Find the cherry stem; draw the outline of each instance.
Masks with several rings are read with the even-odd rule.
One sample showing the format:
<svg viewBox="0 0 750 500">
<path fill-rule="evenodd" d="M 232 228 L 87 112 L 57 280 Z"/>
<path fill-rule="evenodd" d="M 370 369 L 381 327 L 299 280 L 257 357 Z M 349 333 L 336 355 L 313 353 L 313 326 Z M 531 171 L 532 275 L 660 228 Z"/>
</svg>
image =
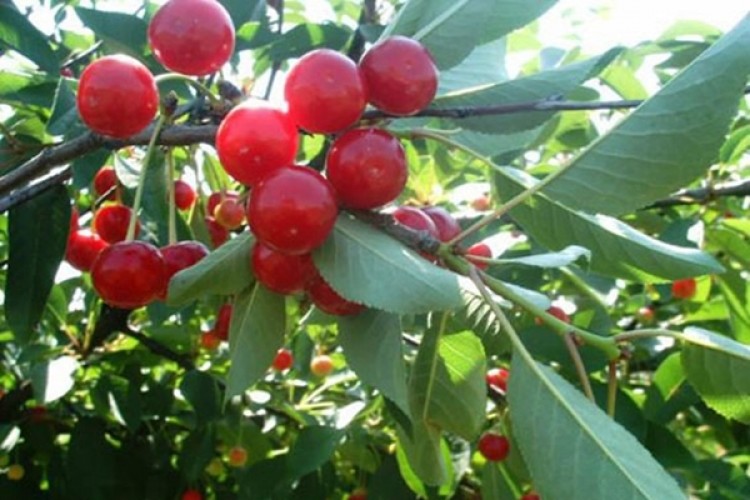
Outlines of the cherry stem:
<svg viewBox="0 0 750 500">
<path fill-rule="evenodd" d="M 617 360 L 611 360 L 608 365 L 608 389 L 607 412 L 610 417 L 614 418 L 615 415 L 618 383 L 617 372 Z"/>
<path fill-rule="evenodd" d="M 640 330 L 634 330 L 619 334 L 613 337 L 614 341 L 619 343 L 646 338 L 651 338 L 663 336 L 678 339 L 682 339 L 682 334 L 674 331 L 661 329 L 644 329 Z"/>
<path fill-rule="evenodd" d="M 140 172 L 138 185 L 136 191 L 130 219 L 125 241 L 129 242 L 134 240 L 138 213 L 141 204 L 146 175 L 151 158 L 156 147 L 156 142 L 160 132 L 168 118 L 164 115 L 160 115 L 157 121 L 142 162 L 142 167 Z"/>
<path fill-rule="evenodd" d="M 566 346 L 572 359 L 578 376 L 585 394 L 592 403 L 596 403 L 586 369 L 573 333 L 568 332 L 563 338 Z"/>
<path fill-rule="evenodd" d="M 176 229 L 176 207 L 174 174 L 175 176 L 174 159 L 171 147 L 167 152 L 167 176 L 169 204 L 169 216 L 168 239 L 168 244 L 172 245 L 177 242 Z"/>
<path fill-rule="evenodd" d="M 187 76 L 175 73 L 168 73 L 154 77 L 157 84 L 169 81 L 181 81 L 191 86 L 199 93 L 208 98 L 212 105 L 219 105 L 220 101 L 211 91 L 210 89 L 201 83 L 188 77 Z"/>
</svg>

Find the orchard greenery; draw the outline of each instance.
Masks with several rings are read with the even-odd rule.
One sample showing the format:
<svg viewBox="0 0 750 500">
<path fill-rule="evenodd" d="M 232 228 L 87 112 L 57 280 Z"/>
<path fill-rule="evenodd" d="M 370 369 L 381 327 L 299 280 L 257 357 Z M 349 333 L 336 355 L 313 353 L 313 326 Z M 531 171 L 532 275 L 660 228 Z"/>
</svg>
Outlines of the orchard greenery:
<svg viewBox="0 0 750 500">
<path fill-rule="evenodd" d="M 750 16 L 725 33 L 698 22 L 678 22 L 659 39 L 594 55 L 540 44 L 537 20 L 557 2 L 381 0 L 329 2 L 332 18 L 318 24 L 307 19 L 304 1 L 171 0 L 112 9 L 83 2 L 30 2 L 55 23 L 42 31 L 13 2 L 0 3 L 0 282 L 4 288 L 0 332 L 0 498 L 101 499 L 438 499 L 741 499 L 750 497 L 750 286 L 750 225 L 748 219 Z"/>
</svg>

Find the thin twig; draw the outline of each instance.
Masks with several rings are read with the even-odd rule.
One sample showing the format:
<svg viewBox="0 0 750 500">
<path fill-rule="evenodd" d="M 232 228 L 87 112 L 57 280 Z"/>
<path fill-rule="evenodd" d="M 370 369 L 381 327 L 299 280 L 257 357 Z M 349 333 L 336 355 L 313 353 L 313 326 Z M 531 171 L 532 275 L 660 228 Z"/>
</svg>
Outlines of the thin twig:
<svg viewBox="0 0 750 500">
<path fill-rule="evenodd" d="M 611 360 L 608 364 L 608 389 L 607 412 L 610 417 L 614 417 L 615 415 L 618 383 L 617 372 L 617 360 Z"/>
<path fill-rule="evenodd" d="M 573 333 L 568 333 L 563 338 L 566 346 L 575 366 L 577 374 L 581 383 L 585 395 L 594 403 L 595 403 L 593 392 L 587 373 L 584 363 L 581 356 Z"/>
<path fill-rule="evenodd" d="M 136 340 L 153 353 L 166 359 L 173 361 L 185 370 L 192 370 L 195 366 L 189 359 L 173 351 L 164 345 L 150 337 L 147 336 L 140 332 L 127 328 L 122 330 L 123 334 Z"/>
</svg>

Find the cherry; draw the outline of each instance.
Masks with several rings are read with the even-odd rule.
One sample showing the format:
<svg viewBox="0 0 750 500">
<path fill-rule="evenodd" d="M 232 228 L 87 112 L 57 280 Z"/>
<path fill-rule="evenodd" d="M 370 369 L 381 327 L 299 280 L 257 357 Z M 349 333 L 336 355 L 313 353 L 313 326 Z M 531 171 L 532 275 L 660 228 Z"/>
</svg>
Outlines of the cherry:
<svg viewBox="0 0 750 500">
<path fill-rule="evenodd" d="M 468 248 L 466 252 L 466 256 L 468 260 L 474 264 L 477 268 L 483 270 L 487 269 L 489 263 L 473 259 L 472 260 L 472 256 L 487 258 L 492 258 L 492 252 L 490 248 L 487 244 L 483 243 L 476 243 Z"/>
<path fill-rule="evenodd" d="M 187 210 L 191 208 L 196 199 L 197 195 L 194 189 L 186 182 L 180 179 L 174 182 L 175 198 L 175 204 L 178 209 L 183 210 Z"/>
<path fill-rule="evenodd" d="M 181 500 L 203 500 L 203 496 L 201 492 L 199 490 L 193 489 L 188 489 L 183 492 L 183 493 L 181 497 Z M 171 1 L 175 1 L 177 0 L 173 0 Z"/>
<path fill-rule="evenodd" d="M 292 255 L 299 255 L 309 253 L 324 242 L 333 228 L 338 212 L 334 191 L 329 182 L 317 172 L 306 167 L 290 166 L 271 173 L 253 189 L 248 205 L 247 216 L 250 227 L 259 240 L 277 251 Z"/>
<path fill-rule="evenodd" d="M 79 230 L 74 232 L 69 236 L 66 249 L 65 259 L 71 266 L 80 271 L 89 272 L 96 258 L 109 244 L 98 236 L 87 230 Z"/>
<path fill-rule="evenodd" d="M 61 77 L 70 78 L 74 78 L 74 74 L 71 68 L 67 67 L 65 67 L 60 69 L 59 73 Z"/>
<path fill-rule="evenodd" d="M 209 251 L 202 243 L 195 241 L 182 241 L 162 248 L 161 251 L 165 264 L 165 281 L 167 285 L 164 289 L 160 297 L 162 300 L 166 298 L 169 282 L 173 276 L 182 270 L 194 265 L 208 255 Z"/>
<path fill-rule="evenodd" d="M 541 500 L 541 496 L 535 492 L 531 491 L 523 495 L 519 500 Z"/>
<path fill-rule="evenodd" d="M 109 243 L 116 243 L 125 240 L 129 223 L 133 213 L 132 208 L 119 204 L 109 204 L 103 206 L 98 209 L 94 217 L 92 225 L 97 234 L 105 241 Z M 140 222 L 136 222 L 135 236 L 140 233 Z"/>
<path fill-rule="evenodd" d="M 289 350 L 284 348 L 280 348 L 277 352 L 273 361 L 272 366 L 276 371 L 284 371 L 292 367 L 294 360 L 293 353 Z"/>
<path fill-rule="evenodd" d="M 284 93 L 289 106 L 289 112 L 292 119 L 298 126 L 310 132 L 327 134 L 337 132 L 349 127 L 358 121 L 366 105 L 367 91 L 356 64 L 341 53 L 328 49 L 318 49 L 305 54 L 289 72 L 285 84 Z"/>
<path fill-rule="evenodd" d="M 330 356 L 324 354 L 313 356 L 310 365 L 310 370 L 312 374 L 318 377 L 322 377 L 326 376 L 332 372 L 334 368 L 333 362 Z"/>
<path fill-rule="evenodd" d="M 491 368 L 486 374 L 486 381 L 489 386 L 494 387 L 500 390 L 504 393 L 507 392 L 507 386 L 508 380 L 510 373 L 507 369 L 501 368 Z"/>
<path fill-rule="evenodd" d="M 268 289 L 281 294 L 290 294 L 303 291 L 308 283 L 318 275 L 310 254 L 294 255 L 288 255 L 276 251 L 261 242 L 257 242 L 254 246 L 251 255 L 251 266 L 256 278 Z"/>
<path fill-rule="evenodd" d="M 697 288 L 697 284 L 695 278 L 687 278 L 685 279 L 677 280 L 672 283 L 671 292 L 672 290 L 672 296 L 677 299 L 691 299 L 695 295 Z"/>
<path fill-rule="evenodd" d="M 71 215 L 69 223 L 69 231 L 68 235 L 69 237 L 79 229 L 79 213 L 77 207 L 73 206 L 71 209 Z"/>
<path fill-rule="evenodd" d="M 233 467 L 243 467 L 247 463 L 248 457 L 248 451 L 243 447 L 238 445 L 231 448 L 228 453 L 227 458 L 228 464 Z"/>
<path fill-rule="evenodd" d="M 313 304 L 327 314 L 343 316 L 344 315 L 354 315 L 358 314 L 364 310 L 364 306 L 355 302 L 350 301 L 342 297 L 318 274 L 309 284 L 307 288 L 307 292 Z"/>
<path fill-rule="evenodd" d="M 214 218 L 218 224 L 229 230 L 236 229 L 242 226 L 245 219 L 245 210 L 241 203 L 236 198 L 226 198 L 218 204 L 213 212 Z"/>
<path fill-rule="evenodd" d="M 655 318 L 655 312 L 653 308 L 648 306 L 644 306 L 639 308 L 636 314 L 637 319 L 642 323 L 649 324 L 653 322 Z"/>
<path fill-rule="evenodd" d="M 82 120 L 93 132 L 117 138 L 126 138 L 139 132 L 148 126 L 158 110 L 159 100 L 157 87 L 153 76 L 141 62 L 127 55 L 109 55 L 101 58 L 91 63 L 84 69 L 79 82 L 77 97 L 77 106 Z"/>
<path fill-rule="evenodd" d="M 402 116 L 413 115 L 428 106 L 436 95 L 438 81 L 438 71 L 428 50 L 418 41 L 401 36 L 393 36 L 377 43 L 365 54 L 359 64 L 360 70 L 369 92 L 369 102 L 386 113 Z"/>
<path fill-rule="evenodd" d="M 407 181 L 408 171 L 404 150 L 397 138 L 385 131 L 373 128 L 350 130 L 335 140 L 328 153 L 326 167 L 327 176 L 334 188 L 342 205 L 353 209 L 370 209 L 382 206 L 396 199 L 401 193 Z"/>
<path fill-rule="evenodd" d="M 215 456 L 209 463 L 206 468 L 206 472 L 210 475 L 216 477 L 220 476 L 225 473 L 226 469 L 221 459 Z"/>
<path fill-rule="evenodd" d="M 235 41 L 235 30 L 231 19 L 225 8 L 217 0 L 169 0 L 155 14 L 148 27 L 148 40 L 157 60 L 169 70 L 193 76 L 201 76 L 216 72 L 227 62 L 233 53 Z"/>
<path fill-rule="evenodd" d="M 471 201 L 471 206 L 474 210 L 481 211 L 488 211 L 491 207 L 491 201 L 490 197 L 486 195 L 483 195 Z"/>
<path fill-rule="evenodd" d="M 124 309 L 134 309 L 148 304 L 159 297 L 166 285 L 166 268 L 164 260 L 159 249 L 148 243 L 142 241 L 119 242 L 106 248 L 99 254 L 92 267 L 91 276 L 94 287 L 104 302 L 111 306 Z"/>
<path fill-rule="evenodd" d="M 432 219 L 438 231 L 438 237 L 441 242 L 447 242 L 458 236 L 461 232 L 461 227 L 453 216 L 444 208 L 437 206 L 428 206 L 421 209 L 421 210 Z"/>
<path fill-rule="evenodd" d="M 227 341 L 229 337 L 229 334 L 231 319 L 233 308 L 231 304 L 224 304 L 219 308 L 213 330 L 213 334 L 223 341 Z"/>
<path fill-rule="evenodd" d="M 18 481 L 22 480 L 25 475 L 25 468 L 20 464 L 13 464 L 8 467 L 6 474 L 9 481 Z"/>
<path fill-rule="evenodd" d="M 217 248 L 227 241 L 229 238 L 229 231 L 217 222 L 215 220 L 213 217 L 206 217 L 205 222 L 214 248 Z"/>
<path fill-rule="evenodd" d="M 200 340 L 200 344 L 202 348 L 208 351 L 212 351 L 218 348 L 222 340 L 218 336 L 214 331 L 208 331 L 201 334 Z"/>
<path fill-rule="evenodd" d="M 94 178 L 93 184 L 95 193 L 100 197 L 107 193 L 111 189 L 117 185 L 117 178 L 115 170 L 112 166 L 105 166 L 98 170 Z M 115 198 L 114 190 L 106 199 L 111 200 Z"/>
<path fill-rule="evenodd" d="M 567 313 L 559 307 L 554 305 L 547 309 L 547 313 L 566 323 L 571 323 L 571 320 Z M 535 318 L 535 322 L 538 326 L 544 324 L 544 321 L 540 318 Z"/>
<path fill-rule="evenodd" d="M 363 488 L 358 488 L 352 492 L 347 498 L 347 500 L 367 500 L 367 490 Z"/>
<path fill-rule="evenodd" d="M 281 167 L 292 164 L 296 156 L 298 147 L 298 136 L 296 128 L 286 112 L 263 101 L 248 101 L 233 108 L 224 119 L 219 127 L 216 137 L 216 148 L 222 165 L 229 175 L 245 185 L 252 186 L 258 183 L 262 178 Z"/>
<path fill-rule="evenodd" d="M 431 218 L 418 208 L 407 206 L 400 206 L 393 213 L 393 217 L 397 222 L 414 230 L 421 231 L 428 231 L 434 238 L 439 238 L 439 232 L 437 227 Z"/>
<path fill-rule="evenodd" d="M 208 197 L 206 209 L 208 214 L 212 216 L 215 212 L 216 208 L 223 200 L 228 199 L 233 199 L 235 200 L 239 199 L 239 193 L 232 191 L 218 191 L 210 194 L 210 196 Z"/>
<path fill-rule="evenodd" d="M 481 436 L 478 442 L 478 451 L 489 461 L 501 461 L 505 459 L 509 453 L 510 449 L 510 444 L 508 439 L 504 436 L 490 432 L 488 432 Z"/>
<path fill-rule="evenodd" d="M 45 406 L 39 405 L 28 408 L 27 412 L 27 416 L 30 422 L 37 423 L 41 423 L 51 420 L 50 414 L 48 410 Z"/>
</svg>

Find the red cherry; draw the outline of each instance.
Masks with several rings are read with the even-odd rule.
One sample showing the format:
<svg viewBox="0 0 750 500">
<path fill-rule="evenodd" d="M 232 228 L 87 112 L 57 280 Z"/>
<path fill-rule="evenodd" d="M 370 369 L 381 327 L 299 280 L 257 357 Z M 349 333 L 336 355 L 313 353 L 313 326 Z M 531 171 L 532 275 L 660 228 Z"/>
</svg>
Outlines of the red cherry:
<svg viewBox="0 0 750 500">
<path fill-rule="evenodd" d="M 235 35 L 233 23 L 226 9 L 217 0 L 169 0 L 155 14 L 148 27 L 148 40 L 156 58 L 169 70 L 193 76 L 201 76 L 216 72 L 228 61 L 234 51 Z"/>
<path fill-rule="evenodd" d="M 654 321 L 655 317 L 655 312 L 653 308 L 648 306 L 644 306 L 639 308 L 636 314 L 637 319 L 642 323 L 648 324 Z"/>
<path fill-rule="evenodd" d="M 232 313 L 233 312 L 233 308 L 231 304 L 223 304 L 219 309 L 214 326 L 213 332 L 219 339 L 224 341 L 228 340 Z"/>
<path fill-rule="evenodd" d="M 74 205 L 71 209 L 71 215 L 69 225 L 69 237 L 75 232 L 79 229 L 79 213 L 77 208 Z"/>
<path fill-rule="evenodd" d="M 244 447 L 240 446 L 235 446 L 229 450 L 227 457 L 228 464 L 233 467 L 243 467 L 247 463 L 248 457 L 248 452 Z"/>
<path fill-rule="evenodd" d="M 525 494 L 518 500 L 541 500 L 541 496 L 535 492 L 531 491 L 531 492 Z"/>
<path fill-rule="evenodd" d="M 444 208 L 437 206 L 428 206 L 421 209 L 424 213 L 430 217 L 434 223 L 438 231 L 438 237 L 441 242 L 447 242 L 458 236 L 461 232 L 461 227 L 453 216 Z"/>
<path fill-rule="evenodd" d="M 466 256 L 468 260 L 474 264 L 478 269 L 484 270 L 488 267 L 488 263 L 473 259 L 472 260 L 472 256 L 488 258 L 492 258 L 492 252 L 490 248 L 487 244 L 483 243 L 476 243 L 468 248 L 466 252 Z"/>
<path fill-rule="evenodd" d="M 80 230 L 72 233 L 68 239 L 65 258 L 68 263 L 74 268 L 84 272 L 89 272 L 96 258 L 109 244 L 98 236 L 87 230 Z"/>
<path fill-rule="evenodd" d="M 218 204 L 213 212 L 214 218 L 218 224 L 230 230 L 239 228 L 243 223 L 245 219 L 245 211 L 243 206 L 235 198 L 226 198 Z"/>
<path fill-rule="evenodd" d="M 504 393 L 507 392 L 507 385 L 510 372 L 503 368 L 491 368 L 486 374 L 486 381 L 488 385 L 496 388 L 500 390 Z"/>
<path fill-rule="evenodd" d="M 168 289 L 168 284 L 172 277 L 180 271 L 194 265 L 208 255 L 209 251 L 202 243 L 195 241 L 182 241 L 162 248 L 161 251 L 165 264 L 165 280 L 167 285 L 164 290 L 160 298 L 165 300 Z"/>
<path fill-rule="evenodd" d="M 478 442 L 478 451 L 489 461 L 501 461 L 505 459 L 509 453 L 510 449 L 510 444 L 507 437 L 489 432 L 481 436 Z"/>
<path fill-rule="evenodd" d="M 421 231 L 428 231 L 434 238 L 439 238 L 439 233 L 437 227 L 431 218 L 418 208 L 407 206 L 400 206 L 393 213 L 393 217 L 397 222 L 414 230 Z"/>
<path fill-rule="evenodd" d="M 290 166 L 278 170 L 270 174 L 253 189 L 248 205 L 247 216 L 250 227 L 259 240 L 270 247 L 280 252 L 292 255 L 299 255 L 309 253 L 324 242 L 334 226 L 338 212 L 335 194 L 329 182 L 317 172 L 306 167 Z"/>
<path fill-rule="evenodd" d="M 94 178 L 93 184 L 94 186 L 94 190 L 98 197 L 102 196 L 117 185 L 117 177 L 114 168 L 110 166 L 105 166 L 98 170 Z M 111 200 L 115 198 L 114 190 L 107 199 Z"/>
<path fill-rule="evenodd" d="M 350 130 L 335 140 L 327 156 L 326 171 L 327 176 L 334 188 L 342 205 L 353 209 L 372 209 L 389 203 L 400 195 L 407 181 L 408 171 L 404 150 L 397 138 L 385 131 L 373 128 Z"/>
<path fill-rule="evenodd" d="M 552 305 L 547 311 L 549 314 L 566 323 L 571 323 L 571 320 L 567 313 L 557 306 Z M 541 325 L 545 322 L 539 318 L 535 318 L 536 325 Z"/>
<path fill-rule="evenodd" d="M 248 101 L 232 109 L 223 120 L 216 134 L 216 148 L 222 165 L 228 174 L 239 182 L 249 186 L 255 185 L 264 177 L 279 168 L 293 163 L 298 149 L 298 133 L 293 123 L 284 111 L 263 101 Z"/>
<path fill-rule="evenodd" d="M 178 209 L 183 210 L 188 210 L 194 203 L 197 196 L 195 190 L 186 182 L 180 179 L 174 182 L 175 198 L 175 204 Z M 176 1 L 178 0 L 171 0 Z"/>
<path fill-rule="evenodd" d="M 369 93 L 369 102 L 384 112 L 395 115 L 404 116 L 415 114 L 429 105 L 435 96 L 438 83 L 438 70 L 428 50 L 418 41 L 401 36 L 393 36 L 375 44 L 363 57 L 359 65 L 362 76 L 366 83 Z"/>
<path fill-rule="evenodd" d="M 201 492 L 197 490 L 193 489 L 188 489 L 183 492 L 183 493 L 181 497 L 181 500 L 203 500 L 203 496 Z"/>
<path fill-rule="evenodd" d="M 208 215 L 213 215 L 219 203 L 225 199 L 232 199 L 236 200 L 239 199 L 239 193 L 232 191 L 219 191 L 211 193 L 209 197 L 208 197 L 206 209 Z"/>
<path fill-rule="evenodd" d="M 124 205 L 116 204 L 103 205 L 98 209 L 94 217 L 92 225 L 97 234 L 104 240 L 109 243 L 116 243 L 125 240 L 130 219 L 133 215 L 132 209 Z M 140 222 L 136 222 L 135 237 L 140 233 Z"/>
<path fill-rule="evenodd" d="M 63 68 L 61 68 L 59 73 L 61 77 L 69 78 L 73 78 L 74 74 L 71 68 L 67 67 Z"/>
<path fill-rule="evenodd" d="M 281 294 L 290 294 L 303 291 L 308 283 L 318 275 L 310 254 L 294 255 L 282 254 L 258 241 L 253 248 L 251 256 L 251 266 L 256 278 L 268 289 Z"/>
<path fill-rule="evenodd" d="M 165 276 L 166 272 L 164 260 L 159 249 L 148 243 L 141 241 L 132 241 L 113 244 L 103 250 L 95 261 L 91 272 L 91 276 L 94 287 L 104 302 L 111 306 L 126 309 L 134 309 L 148 304 L 158 298 L 162 292 L 166 284 Z"/>
<path fill-rule="evenodd" d="M 677 280 L 672 283 L 671 291 L 674 298 L 679 299 L 691 299 L 695 295 L 697 288 L 697 284 L 695 278 L 687 278 L 685 279 Z"/>
<path fill-rule="evenodd" d="M 221 225 L 217 223 L 213 217 L 206 217 L 205 222 L 214 248 L 217 248 L 227 241 L 229 238 L 229 231 Z"/>
<path fill-rule="evenodd" d="M 280 348 L 277 352 L 272 364 L 273 369 L 277 371 L 284 371 L 292 367 L 294 360 L 293 353 L 289 350 L 284 348 Z"/>
<path fill-rule="evenodd" d="M 363 488 L 358 488 L 352 492 L 347 498 L 347 500 L 367 500 L 367 490 Z"/>
<path fill-rule="evenodd" d="M 344 315 L 354 315 L 358 314 L 364 310 L 364 306 L 355 302 L 350 301 L 340 296 L 322 277 L 318 275 L 308 284 L 307 291 L 309 297 L 313 304 L 327 314 L 343 316 Z"/>
<path fill-rule="evenodd" d="M 486 195 L 483 195 L 471 201 L 471 205 L 474 210 L 481 211 L 488 211 L 491 207 L 491 201 L 490 197 Z"/>
<path fill-rule="evenodd" d="M 217 349 L 221 342 L 221 338 L 212 331 L 208 331 L 201 334 L 200 340 L 200 344 L 203 349 L 210 351 Z"/>
<path fill-rule="evenodd" d="M 284 89 L 285 97 L 289 105 L 289 113 L 293 121 L 300 127 L 310 132 L 327 134 L 337 132 L 351 126 L 358 121 L 366 105 L 367 91 L 356 64 L 341 53 L 328 49 L 318 49 L 305 54 L 288 73 Z"/>
<path fill-rule="evenodd" d="M 117 138 L 126 138 L 139 132 L 147 127 L 156 114 L 159 103 L 158 91 L 153 76 L 145 66 L 134 58 L 124 55 L 110 55 L 94 61 L 85 68 L 80 78 L 77 96 L 77 106 L 82 120 L 92 130 L 97 133 Z"/>
<path fill-rule="evenodd" d="M 333 362 L 329 355 L 318 355 L 313 357 L 310 364 L 310 369 L 312 374 L 318 377 L 322 377 L 326 376 L 332 372 L 334 368 Z"/>
</svg>

